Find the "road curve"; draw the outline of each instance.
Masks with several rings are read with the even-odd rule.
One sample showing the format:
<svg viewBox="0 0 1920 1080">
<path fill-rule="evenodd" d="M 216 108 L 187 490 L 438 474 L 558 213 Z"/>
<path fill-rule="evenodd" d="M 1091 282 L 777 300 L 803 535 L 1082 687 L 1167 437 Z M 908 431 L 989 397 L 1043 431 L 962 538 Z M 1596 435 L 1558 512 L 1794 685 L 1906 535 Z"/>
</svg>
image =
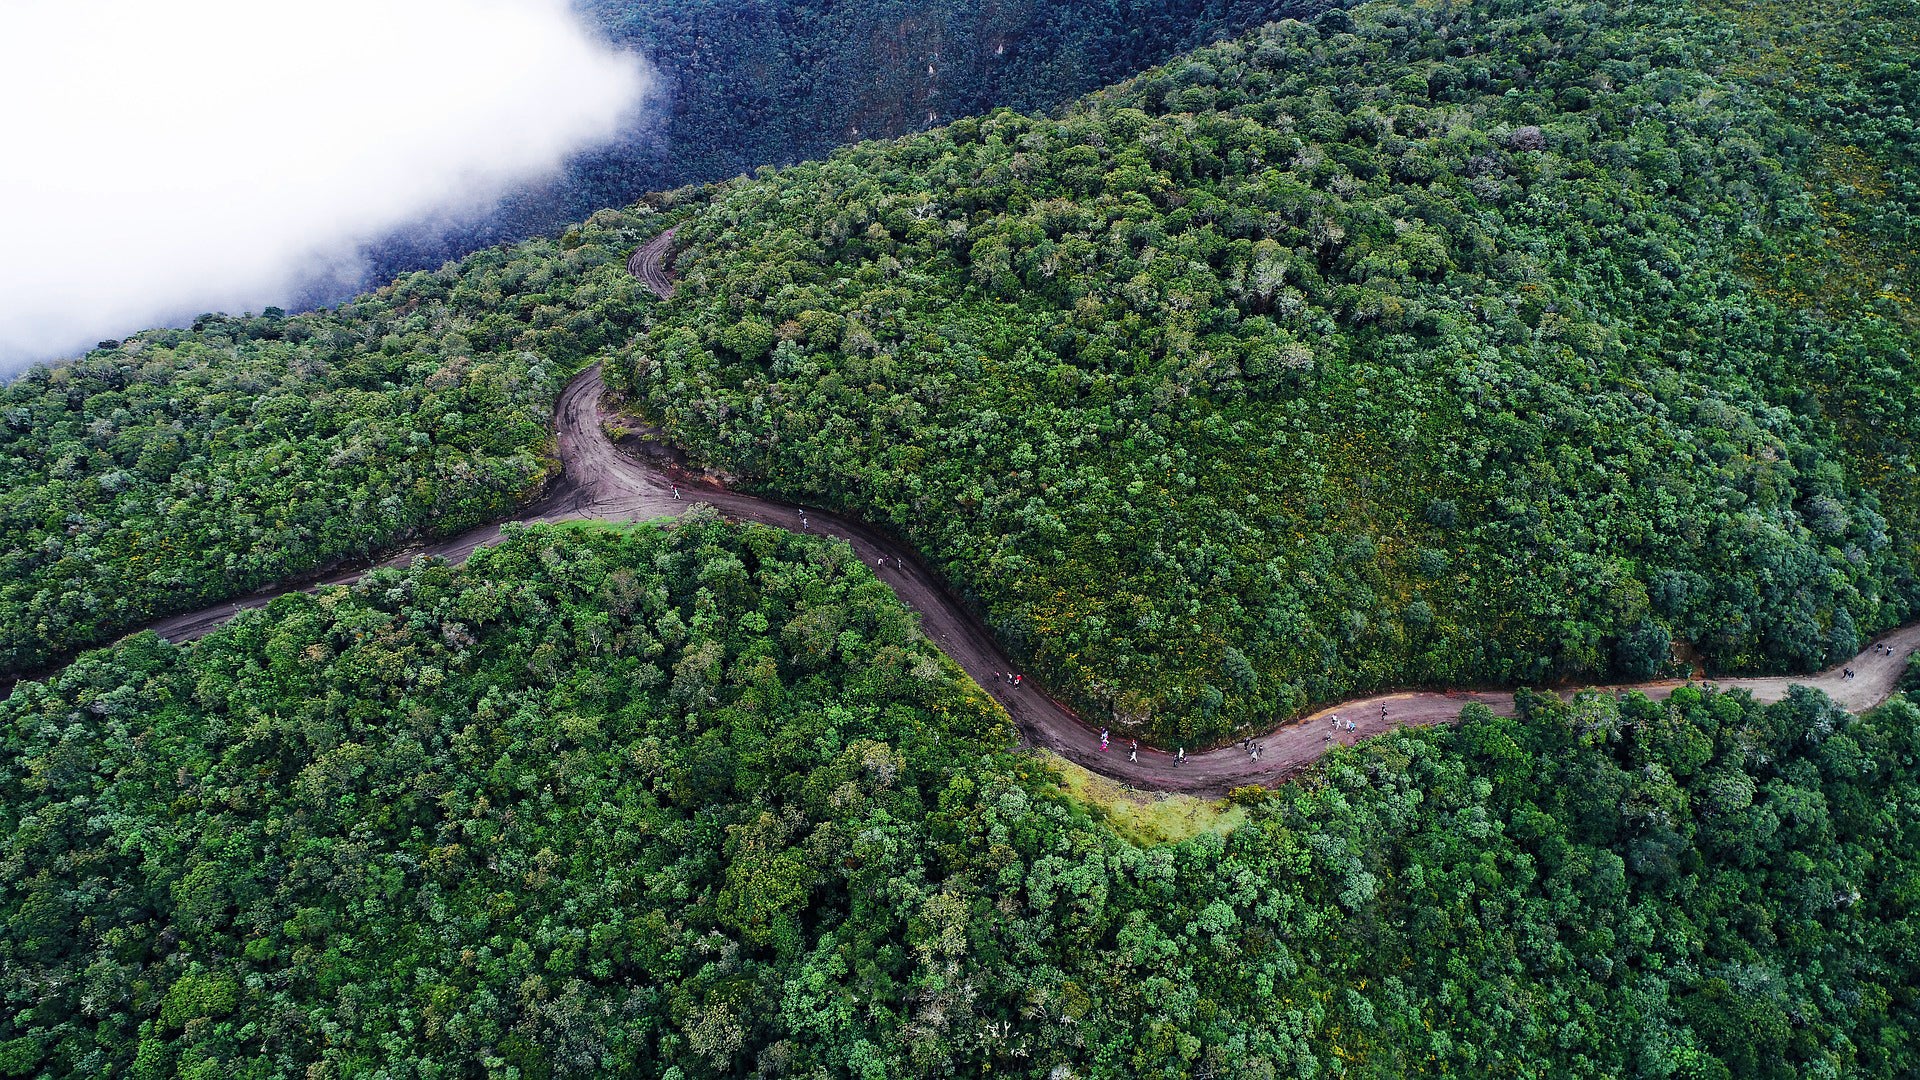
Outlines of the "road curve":
<svg viewBox="0 0 1920 1080">
<path fill-rule="evenodd" d="M 1025 739 L 1110 778 L 1139 789 L 1218 795 L 1242 785 L 1274 785 L 1302 771 L 1335 743 L 1347 744 L 1391 729 L 1453 721 L 1467 703 L 1478 702 L 1503 715 L 1514 715 L 1514 695 L 1508 691 L 1409 691 L 1351 700 L 1280 726 L 1253 741 L 1262 749 L 1257 761 L 1237 745 L 1187 755 L 1183 765 L 1163 750 L 1141 746 L 1137 761 L 1130 761 L 1124 740 L 1101 752 L 1097 730 L 1045 694 L 1031 678 L 1016 690 L 1004 678 L 1012 665 L 987 630 L 915 556 L 860 522 L 737 491 L 640 461 L 620 451 L 606 434 L 602 409 L 604 386 L 597 366 L 574 378 L 556 405 L 555 438 L 564 473 L 521 522 L 580 520 L 635 521 L 676 515 L 704 502 L 729 518 L 842 538 L 921 617 L 923 632 L 1006 709 Z M 1816 675 L 1712 680 L 1720 689 L 1746 689 L 1761 701 L 1778 701 L 1795 684 L 1817 687 L 1848 710 L 1861 711 L 1883 702 L 1895 689 L 1909 654 L 1920 646 L 1920 623 L 1887 634 L 1851 661 Z M 260 606 L 289 590 L 282 588 L 157 623 L 150 628 L 176 643 L 201 636 L 245 608 Z M 420 556 L 438 556 L 457 562 L 500 536 L 499 524 L 475 529 L 445 542 L 401 552 L 381 565 L 402 565 Z M 632 254 L 627 268 L 664 299 L 673 288 L 662 264 L 673 236 L 670 229 Z M 1637 690 L 1660 700 L 1685 682 L 1659 681 L 1597 689 Z M 351 583 L 366 571 L 353 569 L 303 587 Z"/>
<path fill-rule="evenodd" d="M 652 291 L 663 299 L 671 296 L 672 286 L 671 280 L 665 268 L 665 257 L 677 231 L 676 227 L 667 229 L 652 240 L 636 249 L 628 258 L 626 266 L 630 274 L 641 281 Z"/>
</svg>

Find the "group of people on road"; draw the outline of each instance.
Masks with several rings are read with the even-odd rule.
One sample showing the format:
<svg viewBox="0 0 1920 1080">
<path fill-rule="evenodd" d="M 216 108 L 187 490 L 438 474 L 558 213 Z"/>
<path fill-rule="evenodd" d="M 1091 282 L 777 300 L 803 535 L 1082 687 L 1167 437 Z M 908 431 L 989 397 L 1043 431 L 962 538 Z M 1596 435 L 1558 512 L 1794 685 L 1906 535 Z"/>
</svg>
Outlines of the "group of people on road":
<svg viewBox="0 0 1920 1080">
<path fill-rule="evenodd" d="M 799 517 L 801 531 L 808 531 L 808 520 L 806 511 L 804 507 L 796 508 Z M 883 554 L 875 557 L 875 570 L 883 569 L 887 560 Z M 1009 680 L 1012 685 L 1018 685 L 1018 676 L 1009 675 Z M 674 498 L 679 499 L 677 485 L 674 489 Z M 900 563 L 900 559 L 896 559 L 896 564 Z"/>
<path fill-rule="evenodd" d="M 1874 642 L 1870 648 L 1875 655 L 1896 656 L 1896 648 L 1887 642 Z M 1845 680 L 1851 680 L 1857 678 L 1858 674 L 1857 670 L 1851 667 L 1842 667 L 1841 678 Z"/>
<path fill-rule="evenodd" d="M 1342 719 L 1337 713 L 1329 716 L 1329 729 L 1326 735 L 1326 742 L 1331 743 L 1338 732 L 1357 733 L 1357 725 L 1354 721 Z M 1257 762 L 1265 751 L 1264 743 L 1255 742 L 1254 736 L 1246 736 L 1239 743 L 1241 750 L 1248 754 L 1250 761 Z M 1104 752 L 1109 750 L 1111 742 L 1110 728 L 1102 727 L 1099 732 L 1099 751 Z M 1138 740 L 1129 740 L 1129 763 L 1138 761 L 1139 745 Z M 1183 765 L 1186 760 L 1184 747 L 1178 747 L 1171 762 L 1176 766 Z M 1008 672 L 1007 677 L 1011 685 L 1019 686 L 1019 676 Z M 1388 718 L 1388 706 L 1383 702 L 1380 707 L 1383 722 Z"/>
<path fill-rule="evenodd" d="M 1242 741 L 1242 746 L 1249 754 L 1252 760 L 1257 761 L 1264 749 L 1264 745 L 1256 744 L 1250 737 Z M 1109 749 L 1110 733 L 1108 728 L 1102 728 L 1099 735 L 1100 749 L 1103 753 Z M 1137 740 L 1129 740 L 1129 763 L 1138 763 L 1139 745 Z M 1173 758 L 1173 764 L 1177 766 L 1185 764 L 1186 758 L 1184 747 L 1178 747 Z"/>
</svg>

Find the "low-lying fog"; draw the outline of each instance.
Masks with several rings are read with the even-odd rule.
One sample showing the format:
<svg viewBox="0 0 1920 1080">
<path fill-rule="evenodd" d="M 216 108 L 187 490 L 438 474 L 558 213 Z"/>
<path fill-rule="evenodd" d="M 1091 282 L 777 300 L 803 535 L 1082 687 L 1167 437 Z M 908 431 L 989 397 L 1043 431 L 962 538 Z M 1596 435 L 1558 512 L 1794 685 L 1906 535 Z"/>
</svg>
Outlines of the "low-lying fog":
<svg viewBox="0 0 1920 1080">
<path fill-rule="evenodd" d="M 78 353 L 99 340 L 210 310 L 241 311 L 288 303 L 326 274 L 353 280 L 356 244 L 419 222 L 474 213 L 509 190 L 559 169 L 569 155 L 614 137 L 642 108 L 651 82 L 641 58 L 608 48 L 561 0 L 349 0 L 279 4 L 234 0 L 15 0 L 0 6 L 0 297 L 0 378 L 34 361 Z"/>
</svg>

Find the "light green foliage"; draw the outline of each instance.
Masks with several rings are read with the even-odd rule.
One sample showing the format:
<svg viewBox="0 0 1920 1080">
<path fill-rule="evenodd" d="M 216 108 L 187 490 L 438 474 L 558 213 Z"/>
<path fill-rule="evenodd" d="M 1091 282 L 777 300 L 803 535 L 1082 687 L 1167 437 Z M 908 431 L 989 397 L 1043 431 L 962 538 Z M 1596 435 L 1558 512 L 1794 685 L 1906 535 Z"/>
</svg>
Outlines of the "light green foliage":
<svg viewBox="0 0 1920 1080">
<path fill-rule="evenodd" d="M 698 518 L 665 530 L 524 529 L 459 570 L 435 563 L 272 604 L 184 650 L 141 635 L 12 693 L 0 718 L 0 1068 L 8 1075 L 612 1075 L 697 1078 L 763 1075 L 1270 1076 L 1900 1075 L 1915 1069 L 1913 928 L 1920 713 L 1903 700 L 1858 719 L 1807 693 L 1772 707 L 1685 689 L 1671 701 L 1526 698 L 1517 721 L 1471 709 L 1459 728 L 1400 733 L 1337 753 L 1299 785 L 1238 798 L 1236 829 L 1142 849 L 1077 808 L 1036 758 L 1010 754 L 1007 721 L 916 632 L 913 619 L 844 545 Z M 831 656 L 797 662 L 778 630 L 824 610 L 843 631 Z M 720 669 L 692 694 L 676 685 L 689 656 Z"/>
<path fill-rule="evenodd" d="M 1682 4 L 1373 4 L 1267 30 L 1184 57 L 1045 120 L 1001 112 L 723 189 L 680 230 L 682 287 L 615 372 L 640 406 L 707 461 L 775 491 L 841 506 L 902 532 L 981 606 L 998 635 L 1085 711 L 1169 742 L 1220 737 L 1327 700 L 1391 685 L 1650 675 L 1668 667 L 1671 643 L 1690 644 L 1714 671 L 1807 669 L 1852 653 L 1860 637 L 1912 615 L 1920 512 L 1914 459 L 1916 171 L 1902 117 L 1920 109 L 1912 4 L 1866 2 L 1744 19 L 1748 29 Z M 1798 69 L 1792 86 L 1770 65 L 1779 18 L 1874 61 Z M 1858 185 L 1838 184 L 1839 144 L 1859 150 Z"/>
<path fill-rule="evenodd" d="M 485 253 L 326 315 L 202 320 L 24 378 L 1 395 L 0 622 L 9 670 L 262 581 L 502 511 L 538 481 L 550 398 L 568 370 L 617 348 L 627 388 L 711 460 L 781 489 L 838 500 L 911 536 L 1083 704 L 1162 733 L 1208 733 L 1379 682 L 1656 669 L 1676 637 L 1725 666 L 1811 664 L 1908 612 L 1914 593 L 1912 266 L 1913 5 L 1559 5 L 1376 5 L 1202 51 L 1048 121 L 1000 115 L 721 190 L 683 226 L 682 294 L 629 346 L 649 304 L 618 263 L 657 220 L 605 215 L 556 241 Z M 11 691 L 0 718 L 0 1074 L 28 1076 L 1322 1076 L 1896 1076 L 1916 1073 L 1920 711 L 1903 698 L 1858 719 L 1803 691 L 1777 705 L 1686 689 L 1669 700 L 1522 697 L 1520 715 L 1370 739 L 1274 794 L 1237 793 L 1233 828 L 1140 847 L 1076 804 L 845 546 L 696 516 L 671 528 L 516 530 L 461 569 L 432 562 L 253 612 L 188 649 L 143 634 Z"/>
<path fill-rule="evenodd" d="M 645 291 L 624 271 L 624 260 L 646 218 L 607 213 L 560 238 L 477 254 L 435 272 L 419 272 L 333 311 L 294 316 L 201 317 L 190 330 L 152 330 L 70 364 L 31 370 L 0 390 L 0 675 L 34 670 L 77 647 L 101 642 L 157 617 L 187 611 L 325 566 L 381 553 L 412 539 L 447 535 L 507 514 L 537 492 L 551 470 L 549 419 L 556 390 L 585 362 L 628 335 Z"/>
</svg>

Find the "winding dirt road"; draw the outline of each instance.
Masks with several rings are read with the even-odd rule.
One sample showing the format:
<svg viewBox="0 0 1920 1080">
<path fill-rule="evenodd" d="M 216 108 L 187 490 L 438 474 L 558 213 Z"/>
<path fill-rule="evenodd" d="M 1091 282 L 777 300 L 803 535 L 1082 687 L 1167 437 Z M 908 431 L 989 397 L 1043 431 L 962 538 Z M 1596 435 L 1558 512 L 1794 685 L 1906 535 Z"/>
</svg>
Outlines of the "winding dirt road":
<svg viewBox="0 0 1920 1080">
<path fill-rule="evenodd" d="M 638 248 L 629 256 L 626 266 L 629 273 L 643 282 L 650 290 L 663 299 L 671 295 L 672 283 L 665 267 L 665 258 L 677 231 L 677 227 L 666 230 L 652 240 Z"/>
<path fill-rule="evenodd" d="M 1127 785 L 1141 789 L 1219 796 L 1239 785 L 1273 785 L 1298 773 L 1336 742 L 1346 744 L 1395 728 L 1453 721 L 1463 706 L 1476 701 L 1505 716 L 1514 714 L 1514 694 L 1504 691 L 1394 693 L 1353 700 L 1280 726 L 1253 741 L 1262 751 L 1257 762 L 1237 744 L 1187 756 L 1182 766 L 1168 752 L 1141 746 L 1138 761 L 1128 761 L 1127 744 L 1117 739 L 1102 753 L 1097 731 L 1045 694 L 1030 678 L 1017 690 L 1005 681 L 1012 664 L 985 629 L 914 556 L 862 523 L 731 490 L 628 457 L 606 435 L 601 407 L 604 385 L 597 365 L 572 380 L 556 406 L 555 434 L 563 475 L 521 521 L 546 522 L 573 520 L 641 521 L 683 513 L 696 503 L 710 504 L 726 517 L 842 538 L 922 619 L 923 632 L 1007 710 L 1025 740 Z M 1793 684 L 1817 687 L 1850 711 L 1864 711 L 1892 694 L 1910 653 L 1920 646 L 1920 623 L 1892 632 L 1840 667 L 1811 676 L 1713 680 L 1721 689 L 1744 688 L 1761 701 L 1779 701 Z M 279 589 L 158 623 L 151 628 L 175 642 L 198 638 L 245 608 L 260 606 L 288 590 Z M 499 524 L 473 530 L 446 542 L 401 552 L 382 565 L 401 565 L 431 554 L 457 562 L 500 535 Z M 671 229 L 632 254 L 627 268 L 664 299 L 673 289 L 663 264 L 673 236 Z M 1607 688 L 1638 690 L 1660 700 L 1685 682 L 1662 681 Z M 356 569 L 304 586 L 351 583 L 365 573 Z"/>
</svg>

